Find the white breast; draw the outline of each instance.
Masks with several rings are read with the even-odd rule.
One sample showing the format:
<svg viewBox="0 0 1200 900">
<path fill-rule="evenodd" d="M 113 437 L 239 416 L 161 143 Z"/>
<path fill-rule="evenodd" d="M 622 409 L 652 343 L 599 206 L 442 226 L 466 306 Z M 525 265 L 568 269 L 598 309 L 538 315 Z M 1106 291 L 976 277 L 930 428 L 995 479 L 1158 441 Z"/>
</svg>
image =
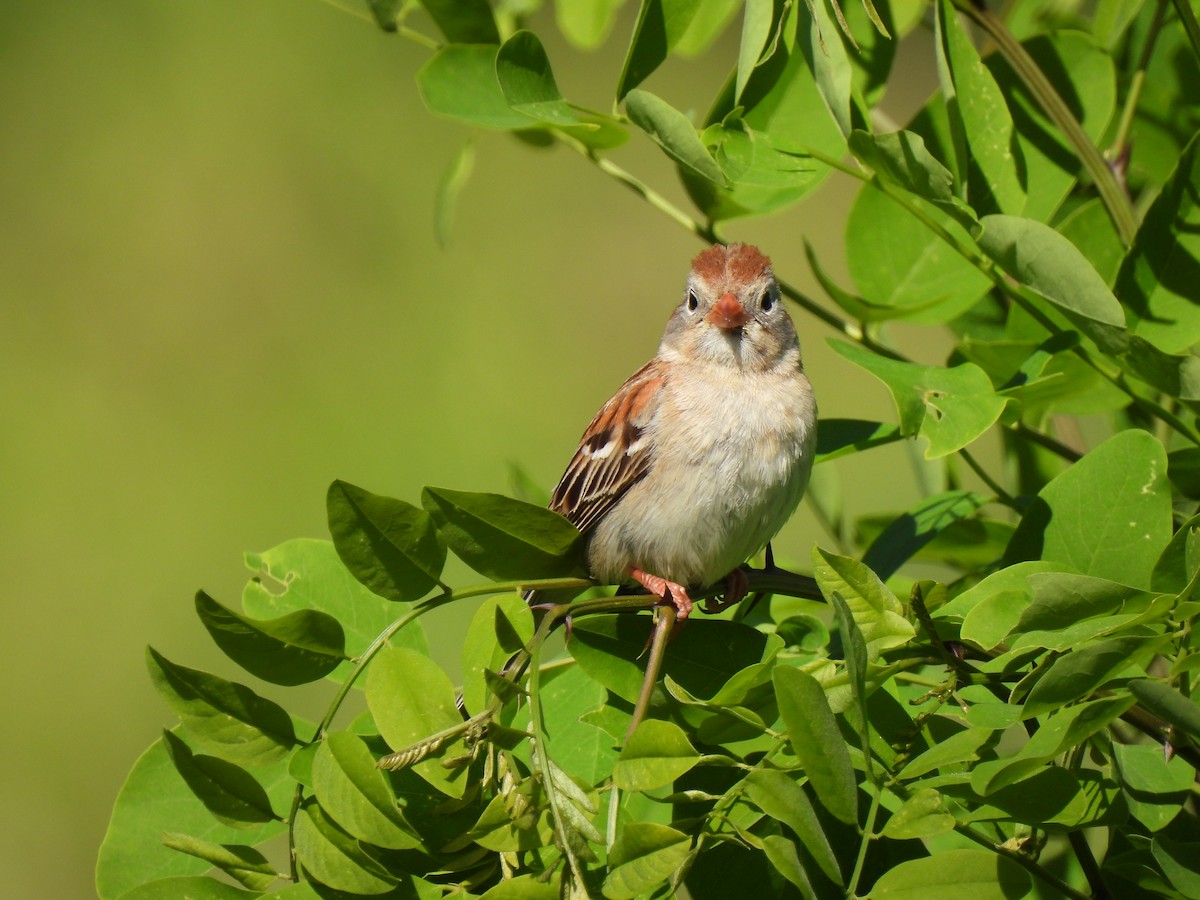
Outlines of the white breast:
<svg viewBox="0 0 1200 900">
<path fill-rule="evenodd" d="M 723 578 L 771 539 L 795 510 L 807 484 L 815 443 L 816 408 L 809 383 L 798 367 L 781 378 L 778 371 L 761 375 L 740 373 L 733 379 L 724 365 L 690 370 L 687 378 L 672 378 L 664 389 L 661 405 L 642 438 L 654 442 L 653 468 L 598 524 L 589 543 L 589 562 L 595 577 L 609 583 L 626 582 L 630 565 L 691 587 L 705 587 Z"/>
</svg>

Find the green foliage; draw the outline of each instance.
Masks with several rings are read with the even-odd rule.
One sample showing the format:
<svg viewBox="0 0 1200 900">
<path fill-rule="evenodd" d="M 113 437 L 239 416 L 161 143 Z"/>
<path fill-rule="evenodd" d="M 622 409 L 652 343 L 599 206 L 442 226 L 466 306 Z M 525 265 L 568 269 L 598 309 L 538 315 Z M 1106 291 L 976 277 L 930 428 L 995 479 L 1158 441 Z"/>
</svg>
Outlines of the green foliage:
<svg viewBox="0 0 1200 900">
<path fill-rule="evenodd" d="M 811 499 L 839 552 L 813 547 L 811 577 L 770 566 L 747 572 L 757 603 L 672 631 L 673 611 L 641 616 L 653 599 L 592 591 L 576 529 L 547 509 L 498 495 L 426 488 L 419 506 L 335 481 L 326 497 L 332 542 L 299 539 L 245 559 L 252 573 L 238 610 L 201 593 L 194 602 L 203 626 L 229 659 L 269 691 L 147 653 L 151 680 L 179 721 L 137 761 L 115 806 L 96 872 L 101 897 L 485 897 L 494 900 L 762 896 L 830 898 L 1200 897 L 1195 788 L 1200 746 L 1195 620 L 1200 611 L 1200 361 L 1200 213 L 1200 30 L 1188 2 L 1013 3 L 1008 21 L 965 0 L 838 1 L 730 0 L 641 0 L 621 67 L 595 79 L 615 87 L 612 112 L 588 111 L 559 90 L 536 3 L 369 0 L 363 12 L 429 54 L 415 80 L 430 112 L 477 128 L 513 133 L 531 148 L 566 147 L 701 239 L 721 239 L 728 221 L 795 205 L 832 174 L 857 182 L 844 242 L 851 287 L 838 286 L 810 246 L 807 256 L 829 305 L 782 284 L 798 311 L 837 330 L 837 354 L 879 379 L 896 401 L 895 421 L 824 420 Z M 904 508 L 881 496 L 879 507 L 848 523 L 831 472 L 846 458 L 901 439 L 913 441 L 933 473 L 926 496 Z M 918 26 L 933 32 L 940 88 L 907 123 L 879 124 L 897 42 Z M 459 684 L 430 657 L 418 618 L 430 608 L 486 596 L 464 633 Z M 716 97 L 667 97 L 653 80 L 661 66 L 720 45 L 727 79 Z M 696 216 L 628 173 L 606 152 L 628 140 L 649 140 L 674 166 Z M 618 2 L 559 0 L 555 20 L 572 47 L 594 47 L 613 31 Z M 483 140 L 472 136 L 448 175 L 436 215 L 443 233 Z M 442 578 L 448 551 L 488 581 L 455 587 Z M 320 722 L 305 722 L 288 687 L 320 701 Z M 953 341 L 907 341 L 917 327 L 936 327 Z M 543 599 L 583 595 L 530 609 L 521 595 L 535 588 Z M 569 619 L 565 648 L 548 638 Z"/>
</svg>

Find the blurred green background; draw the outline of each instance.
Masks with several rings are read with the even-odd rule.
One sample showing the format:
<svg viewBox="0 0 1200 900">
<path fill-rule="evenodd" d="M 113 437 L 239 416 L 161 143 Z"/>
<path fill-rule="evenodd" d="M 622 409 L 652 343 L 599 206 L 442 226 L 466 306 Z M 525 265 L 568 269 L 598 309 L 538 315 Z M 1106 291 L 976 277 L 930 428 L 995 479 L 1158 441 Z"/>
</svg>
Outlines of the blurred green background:
<svg viewBox="0 0 1200 900">
<path fill-rule="evenodd" d="M 194 617 L 191 597 L 199 587 L 234 606 L 246 577 L 240 555 L 298 536 L 325 536 L 324 491 L 334 477 L 416 502 L 422 484 L 505 492 L 514 461 L 547 488 L 555 482 L 593 411 L 653 350 L 699 242 L 567 150 L 537 150 L 501 134 L 479 134 L 476 168 L 459 205 L 451 246 L 439 248 L 432 229 L 438 180 L 469 132 L 425 113 L 412 80 L 427 51 L 316 0 L 120 0 L 100 5 L 9 1 L 0 40 L 0 104 L 6 124 L 0 147 L 0 309 L 2 540 L 4 739 L 0 744 L 0 794 L 6 801 L 0 857 L 6 897 L 90 897 L 95 853 L 124 774 L 171 718 L 151 687 L 142 659 L 148 642 L 177 662 L 234 676 Z M 841 226 L 854 184 L 830 181 L 802 206 L 765 220 L 730 225 L 729 237 L 757 242 L 773 257 L 780 275 L 816 295 L 803 258 L 803 235 L 842 281 Z M 828 328 L 796 315 L 824 416 L 895 418 L 887 392 L 827 349 Z M 584 56 L 558 39 L 547 8 L 536 19 L 566 97 L 607 110 L 636 9 L 629 3 L 604 50 Z M 839 468 L 850 513 L 903 506 L 917 496 L 904 448 L 891 447 Z M 680 105 L 702 111 L 735 59 L 736 33 L 699 60 L 672 62 L 649 86 Z M 933 81 L 932 57 L 917 39 L 896 62 L 907 80 L 889 108 L 903 122 Z M 672 169 L 648 141 L 636 138 L 616 159 L 685 205 Z M 804 509 L 776 546 L 781 559 L 805 564 L 820 531 Z M 427 620 L 438 655 L 452 666 L 460 611 Z"/>
</svg>

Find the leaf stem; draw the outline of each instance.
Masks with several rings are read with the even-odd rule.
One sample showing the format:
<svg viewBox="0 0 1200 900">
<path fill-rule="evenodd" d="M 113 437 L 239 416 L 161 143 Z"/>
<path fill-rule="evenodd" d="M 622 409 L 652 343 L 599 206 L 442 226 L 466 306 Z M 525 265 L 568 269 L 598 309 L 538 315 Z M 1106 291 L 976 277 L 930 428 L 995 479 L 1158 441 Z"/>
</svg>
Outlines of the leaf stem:
<svg viewBox="0 0 1200 900">
<path fill-rule="evenodd" d="M 1012 509 L 1020 511 L 1019 503 L 994 479 L 990 476 L 969 451 L 965 447 L 958 449 L 958 453 L 972 470 L 995 495 L 998 502 Z"/>
<path fill-rule="evenodd" d="M 1124 168 L 1123 159 L 1128 149 L 1129 135 L 1144 86 L 1146 73 L 1152 51 L 1163 24 L 1167 0 L 1157 0 L 1157 8 L 1141 51 L 1136 69 L 1132 74 L 1117 131 L 1112 144 L 1106 154 L 1110 164 Z"/>
<path fill-rule="evenodd" d="M 1200 62 L 1200 27 L 1188 0 L 1173 0 L 1173 4 L 1191 44 L 1193 52 Z"/>
<path fill-rule="evenodd" d="M 874 829 L 881 798 L 881 791 L 878 785 L 871 783 L 871 802 L 862 831 L 862 838 L 853 869 L 847 886 L 846 897 L 853 897 L 857 895 L 857 887 L 861 876 L 870 842 L 874 839 Z"/>
</svg>

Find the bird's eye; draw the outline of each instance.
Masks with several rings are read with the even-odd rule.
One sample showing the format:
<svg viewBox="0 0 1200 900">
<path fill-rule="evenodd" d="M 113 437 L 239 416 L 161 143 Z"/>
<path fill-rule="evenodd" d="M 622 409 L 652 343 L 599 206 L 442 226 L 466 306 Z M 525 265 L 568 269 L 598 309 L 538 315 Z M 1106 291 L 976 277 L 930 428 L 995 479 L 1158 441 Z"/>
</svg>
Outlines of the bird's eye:
<svg viewBox="0 0 1200 900">
<path fill-rule="evenodd" d="M 765 312 L 770 312 L 775 304 L 775 299 L 769 288 L 763 291 L 760 297 L 760 308 Z"/>
<path fill-rule="evenodd" d="M 699 307 L 699 300 L 695 290 L 689 290 L 686 301 L 688 310 L 694 312 Z"/>
</svg>

